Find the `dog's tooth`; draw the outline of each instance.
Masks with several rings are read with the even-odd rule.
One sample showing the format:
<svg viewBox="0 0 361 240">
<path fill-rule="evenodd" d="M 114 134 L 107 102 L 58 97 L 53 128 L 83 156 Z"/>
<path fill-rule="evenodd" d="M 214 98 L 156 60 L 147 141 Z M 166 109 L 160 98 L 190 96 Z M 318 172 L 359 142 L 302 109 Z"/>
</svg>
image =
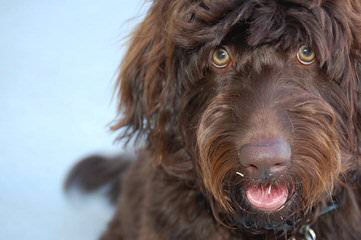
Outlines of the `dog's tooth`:
<svg viewBox="0 0 361 240">
<path fill-rule="evenodd" d="M 271 193 L 272 189 L 272 185 L 269 185 L 268 192 L 269 196 Z"/>
<path fill-rule="evenodd" d="M 244 177 L 244 174 L 240 172 L 236 172 L 236 174 L 242 177 Z"/>
</svg>

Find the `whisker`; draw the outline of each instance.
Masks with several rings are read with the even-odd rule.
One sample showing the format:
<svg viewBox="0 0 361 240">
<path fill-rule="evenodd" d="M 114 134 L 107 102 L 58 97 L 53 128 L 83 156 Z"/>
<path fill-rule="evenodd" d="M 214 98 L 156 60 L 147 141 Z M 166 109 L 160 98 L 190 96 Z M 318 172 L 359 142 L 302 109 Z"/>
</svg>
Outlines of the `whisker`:
<svg viewBox="0 0 361 240">
<path fill-rule="evenodd" d="M 237 171 L 236 174 L 242 177 L 246 176 L 242 173 Z"/>
</svg>

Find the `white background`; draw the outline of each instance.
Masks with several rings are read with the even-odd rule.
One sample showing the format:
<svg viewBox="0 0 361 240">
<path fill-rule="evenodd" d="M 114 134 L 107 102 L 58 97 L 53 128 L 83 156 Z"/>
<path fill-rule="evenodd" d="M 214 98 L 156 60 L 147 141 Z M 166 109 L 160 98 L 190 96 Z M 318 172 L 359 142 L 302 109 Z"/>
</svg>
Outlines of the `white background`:
<svg viewBox="0 0 361 240">
<path fill-rule="evenodd" d="M 19 240 L 23 239 L 40 240 L 96 240 L 114 211 L 99 195 L 88 198 L 67 199 L 62 191 L 62 183 L 69 168 L 81 157 L 97 152 L 122 152 L 122 146 L 112 144 L 117 134 L 111 134 L 107 125 L 115 115 L 115 101 L 112 97 L 117 68 L 127 43 L 124 39 L 142 18 L 149 4 L 139 0 L 5 0 L 0 0 L 0 239 Z"/>
</svg>

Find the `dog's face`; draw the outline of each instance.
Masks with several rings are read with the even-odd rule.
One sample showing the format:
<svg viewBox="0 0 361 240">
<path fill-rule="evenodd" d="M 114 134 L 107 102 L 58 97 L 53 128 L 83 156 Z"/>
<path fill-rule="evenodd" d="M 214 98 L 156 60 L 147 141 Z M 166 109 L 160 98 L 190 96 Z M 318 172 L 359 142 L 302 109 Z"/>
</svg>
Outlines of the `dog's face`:
<svg viewBox="0 0 361 240">
<path fill-rule="evenodd" d="M 232 219 L 247 225 L 273 229 L 278 225 L 293 222 L 301 216 L 319 201 L 326 199 L 330 200 L 338 178 L 349 167 L 351 150 L 349 145 L 354 140 L 348 131 L 351 119 L 348 110 L 347 93 L 320 68 L 317 61 L 317 50 L 302 42 L 299 47 L 282 50 L 269 46 L 260 46 L 254 49 L 238 45 L 238 41 L 225 42 L 220 48 L 216 48 L 211 58 L 211 70 L 203 81 L 212 82 L 212 92 L 200 117 L 196 135 L 200 158 L 199 163 L 206 187 L 224 208 L 239 215 Z M 230 63 L 226 66 L 218 64 L 221 58 Z"/>
<path fill-rule="evenodd" d="M 120 76 L 120 93 L 125 115 L 115 128 L 128 127 L 127 135 L 146 135 L 148 148 L 166 169 L 182 178 L 194 180 L 209 198 L 217 218 L 236 226 L 251 227 L 259 231 L 291 226 L 303 220 L 311 210 L 332 200 L 353 171 L 358 171 L 359 166 L 360 98 L 360 73 L 361 5 L 360 1 L 255 1 L 176 1 L 156 0 L 146 19 L 135 34 Z"/>
</svg>

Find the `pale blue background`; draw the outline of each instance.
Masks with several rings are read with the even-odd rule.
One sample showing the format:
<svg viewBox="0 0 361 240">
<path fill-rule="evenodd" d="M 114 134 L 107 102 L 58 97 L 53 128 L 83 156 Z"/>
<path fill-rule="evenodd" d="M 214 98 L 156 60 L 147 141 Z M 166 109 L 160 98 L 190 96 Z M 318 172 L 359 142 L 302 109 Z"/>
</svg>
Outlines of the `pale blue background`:
<svg viewBox="0 0 361 240">
<path fill-rule="evenodd" d="M 122 146 L 112 144 L 115 136 L 109 132 L 107 125 L 115 115 L 115 102 L 112 98 L 113 88 L 117 68 L 127 42 L 122 40 L 142 18 L 149 4 L 138 0 L 0 0 L 0 239 L 19 240 L 25 239 L 38 240 L 95 240 L 105 226 L 113 211 L 100 196 L 82 199 L 66 199 L 62 191 L 62 182 L 67 171 L 76 160 L 88 154 L 96 152 L 121 152 Z"/>
</svg>

